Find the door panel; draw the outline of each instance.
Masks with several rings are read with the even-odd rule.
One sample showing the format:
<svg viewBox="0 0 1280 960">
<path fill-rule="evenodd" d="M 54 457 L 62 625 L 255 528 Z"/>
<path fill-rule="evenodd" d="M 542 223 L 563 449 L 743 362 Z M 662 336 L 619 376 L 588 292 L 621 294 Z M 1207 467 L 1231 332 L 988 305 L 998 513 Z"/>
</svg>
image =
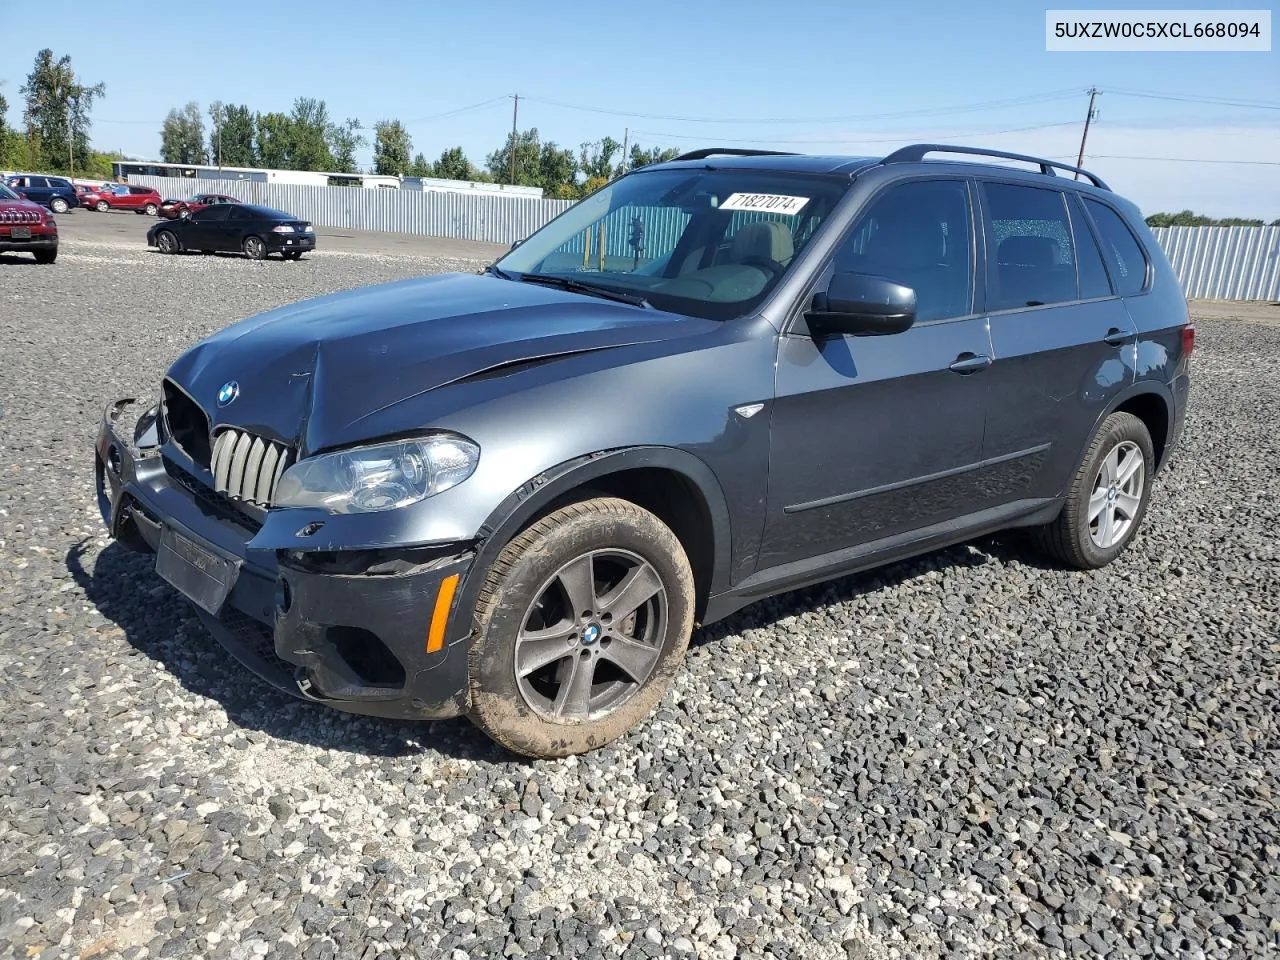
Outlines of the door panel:
<svg viewBox="0 0 1280 960">
<path fill-rule="evenodd" d="M 886 336 L 813 336 L 801 318 L 796 330 L 780 339 L 772 416 L 768 507 L 758 570 L 810 558 L 957 518 L 975 509 L 971 503 L 980 467 L 986 404 L 985 381 L 991 346 L 985 318 L 973 315 L 973 227 L 968 186 L 964 179 L 938 178 L 893 185 L 874 199 L 836 250 L 826 271 L 879 275 L 912 287 L 917 295 L 917 324 L 903 333 Z"/>
<path fill-rule="evenodd" d="M 1001 467 L 989 476 L 985 491 L 987 505 L 1014 499 L 1060 495 L 1078 467 L 1078 456 L 1101 412 L 1134 380 L 1136 329 L 1123 301 L 1115 297 L 1095 266 L 1098 255 L 1094 239 L 1076 209 L 1060 191 L 1007 184 L 983 184 L 982 193 L 988 240 L 988 298 L 992 306 L 1004 308 L 989 314 L 994 361 L 988 375 L 990 402 L 983 460 L 1003 458 Z M 1015 300 L 1026 296 L 1032 303 L 1059 300 L 1018 309 Z M 1080 293 L 1104 296 L 1079 300 Z"/>
</svg>

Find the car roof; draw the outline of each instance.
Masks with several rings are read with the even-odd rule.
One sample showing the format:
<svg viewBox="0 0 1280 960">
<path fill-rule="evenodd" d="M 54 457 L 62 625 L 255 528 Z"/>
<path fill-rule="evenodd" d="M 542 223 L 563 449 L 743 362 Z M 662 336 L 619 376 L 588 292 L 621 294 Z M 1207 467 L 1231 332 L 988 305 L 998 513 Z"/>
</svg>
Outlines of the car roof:
<svg viewBox="0 0 1280 960">
<path fill-rule="evenodd" d="M 936 168 L 942 167 L 973 174 L 1000 175 L 1058 176 L 1058 171 L 1079 174 L 1084 180 L 1067 180 L 1073 187 L 1111 191 L 1099 177 L 1089 171 L 1045 158 L 990 149 L 940 144 L 911 144 L 882 157 L 811 155 L 729 148 L 704 148 L 681 155 L 668 162 L 645 167 L 640 170 L 671 169 L 722 169 L 851 177 L 871 167 L 918 164 Z M 1024 162 L 1038 166 L 1038 171 L 989 162 L 993 159 Z M 947 159 L 925 159 L 931 153 L 976 157 L 983 160 Z"/>
</svg>

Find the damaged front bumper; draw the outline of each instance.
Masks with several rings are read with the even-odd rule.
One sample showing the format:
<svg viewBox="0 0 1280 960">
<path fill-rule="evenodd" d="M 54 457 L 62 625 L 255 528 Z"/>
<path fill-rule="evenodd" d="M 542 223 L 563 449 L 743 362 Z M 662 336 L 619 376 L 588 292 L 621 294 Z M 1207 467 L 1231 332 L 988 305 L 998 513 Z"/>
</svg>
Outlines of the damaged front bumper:
<svg viewBox="0 0 1280 960">
<path fill-rule="evenodd" d="M 284 549 L 265 540 L 263 528 L 236 511 L 233 504 L 188 477 L 179 483 L 166 467 L 164 451 L 149 413 L 133 423 L 126 411 L 139 408 L 131 399 L 109 404 L 102 421 L 96 446 L 96 483 L 100 509 L 111 536 L 133 549 L 157 554 L 157 572 L 189 598 L 213 636 L 251 671 L 292 696 L 355 713 L 392 718 L 440 718 L 467 711 L 469 615 L 453 608 L 475 557 L 470 545 L 343 550 L 328 542 L 323 550 Z"/>
</svg>

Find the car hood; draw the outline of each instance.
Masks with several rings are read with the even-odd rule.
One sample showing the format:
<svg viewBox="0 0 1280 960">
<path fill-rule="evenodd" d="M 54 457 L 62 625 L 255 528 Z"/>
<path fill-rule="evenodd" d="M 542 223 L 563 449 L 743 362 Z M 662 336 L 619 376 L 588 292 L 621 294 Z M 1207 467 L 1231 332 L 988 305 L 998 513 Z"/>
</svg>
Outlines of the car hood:
<svg viewBox="0 0 1280 960">
<path fill-rule="evenodd" d="M 22 199 L 12 200 L 4 199 L 0 199 L 0 219 L 4 213 L 18 213 L 29 214 L 34 213 L 39 215 L 43 215 L 43 207 L 33 201 Z"/>
<path fill-rule="evenodd" d="M 718 327 L 715 322 L 647 309 L 545 287 L 480 275 L 450 274 L 363 288 L 279 308 L 228 327 L 193 347 L 172 366 L 168 374 L 209 416 L 213 428 L 229 424 L 300 447 L 302 456 L 360 435 L 351 427 L 380 413 L 378 434 L 427 427 L 428 423 L 406 422 L 389 431 L 387 413 L 398 404 L 483 373 L 494 375 L 494 390 L 507 389 L 496 375 L 506 367 L 706 333 Z M 233 382 L 238 389 L 226 406 L 218 406 L 219 390 Z"/>
</svg>

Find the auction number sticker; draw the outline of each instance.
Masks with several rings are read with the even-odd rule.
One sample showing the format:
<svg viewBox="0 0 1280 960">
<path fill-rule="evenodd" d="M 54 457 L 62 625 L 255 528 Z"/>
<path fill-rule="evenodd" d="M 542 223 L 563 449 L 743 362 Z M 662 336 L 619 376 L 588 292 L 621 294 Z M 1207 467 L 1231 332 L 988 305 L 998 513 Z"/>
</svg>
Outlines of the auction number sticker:
<svg viewBox="0 0 1280 960">
<path fill-rule="evenodd" d="M 785 215 L 794 215 L 799 213 L 808 202 L 810 198 L 794 196 L 750 193 L 733 193 L 718 208 L 722 210 L 739 210 L 777 213 Z"/>
</svg>

